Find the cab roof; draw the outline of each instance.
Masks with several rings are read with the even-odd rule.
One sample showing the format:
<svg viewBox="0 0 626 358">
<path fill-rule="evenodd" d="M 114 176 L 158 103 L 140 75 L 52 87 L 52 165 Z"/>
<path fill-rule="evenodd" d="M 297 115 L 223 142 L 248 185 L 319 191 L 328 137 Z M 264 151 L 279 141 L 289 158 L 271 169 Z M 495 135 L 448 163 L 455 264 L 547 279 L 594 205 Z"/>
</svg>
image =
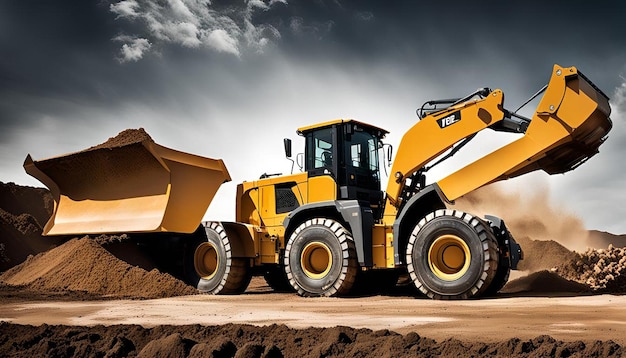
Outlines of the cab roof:
<svg viewBox="0 0 626 358">
<path fill-rule="evenodd" d="M 303 127 L 297 129 L 297 133 L 300 135 L 303 135 L 311 131 L 328 127 L 339 124 L 344 124 L 353 123 L 367 130 L 373 131 L 377 131 L 380 133 L 379 137 L 383 137 L 390 132 L 379 127 L 368 124 L 363 122 L 357 121 L 353 119 L 336 119 L 329 121 L 320 123 Z"/>
</svg>

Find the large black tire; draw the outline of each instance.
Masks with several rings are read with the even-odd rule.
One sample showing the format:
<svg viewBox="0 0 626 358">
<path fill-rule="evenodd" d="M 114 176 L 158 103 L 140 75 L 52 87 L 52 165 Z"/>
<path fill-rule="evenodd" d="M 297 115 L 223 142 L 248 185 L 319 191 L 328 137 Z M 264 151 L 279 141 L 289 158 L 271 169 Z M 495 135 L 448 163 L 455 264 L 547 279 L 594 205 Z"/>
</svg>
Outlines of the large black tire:
<svg viewBox="0 0 626 358">
<path fill-rule="evenodd" d="M 320 218 L 315 218 L 302 223 L 293 232 L 286 246 L 284 262 L 285 270 L 289 282 L 300 296 L 338 296 L 348 294 L 354 283 L 358 268 L 355 245 L 352 236 L 340 223 L 332 219 Z"/>
<path fill-rule="evenodd" d="M 412 232 L 408 242 L 406 252 L 407 268 L 411 278 L 418 289 L 427 296 L 434 299 L 465 299 L 480 296 L 486 291 L 495 277 L 498 265 L 498 247 L 497 242 L 489 227 L 484 221 L 469 214 L 455 210 L 437 210 L 419 221 Z"/>
<path fill-rule="evenodd" d="M 486 296 L 494 296 L 505 286 L 508 281 L 511 271 L 509 258 L 505 254 L 499 253 L 499 263 L 493 280 L 490 285 L 485 291 L 483 295 Z"/>
<path fill-rule="evenodd" d="M 245 291 L 251 279 L 251 271 L 249 267 L 248 259 L 232 257 L 231 242 L 222 225 L 217 222 L 212 222 L 205 228 L 207 240 L 201 243 L 196 247 L 194 254 L 194 268 L 199 277 L 197 288 L 201 292 L 213 294 L 237 294 Z"/>
<path fill-rule="evenodd" d="M 512 236 L 507 229 L 501 236 L 497 236 L 498 248 L 498 254 L 499 258 L 498 265 L 494 278 L 489 286 L 484 293 L 485 296 L 494 296 L 505 286 L 508 281 L 510 274 L 511 268 L 511 264 L 506 247 L 506 240 L 512 240 Z"/>
</svg>

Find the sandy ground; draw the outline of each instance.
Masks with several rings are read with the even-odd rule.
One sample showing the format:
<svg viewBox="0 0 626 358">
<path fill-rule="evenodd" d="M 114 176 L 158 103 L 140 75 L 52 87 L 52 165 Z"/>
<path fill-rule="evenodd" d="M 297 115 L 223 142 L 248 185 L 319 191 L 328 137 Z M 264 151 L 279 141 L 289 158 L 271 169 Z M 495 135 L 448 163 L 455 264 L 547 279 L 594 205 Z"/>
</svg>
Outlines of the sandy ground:
<svg viewBox="0 0 626 358">
<path fill-rule="evenodd" d="M 303 298 L 293 294 L 267 292 L 261 284 L 240 296 L 220 296 L 198 295 L 148 300 L 61 301 L 28 301 L 6 302 L 0 306 L 0 320 L 20 324 L 38 325 L 42 324 L 83 326 L 125 324 L 136 324 L 148 327 L 167 324 L 176 325 L 199 324 L 203 325 L 248 324 L 263 326 L 276 323 L 294 328 L 346 326 L 376 330 L 387 329 L 403 334 L 413 331 L 438 341 L 450 338 L 466 341 L 497 342 L 516 337 L 527 340 L 545 334 L 564 341 L 612 340 L 621 345 L 626 344 L 626 296 L 602 295 L 566 297 L 547 297 L 504 297 L 467 301 L 435 301 L 423 298 L 380 296 L 349 298 Z"/>
</svg>

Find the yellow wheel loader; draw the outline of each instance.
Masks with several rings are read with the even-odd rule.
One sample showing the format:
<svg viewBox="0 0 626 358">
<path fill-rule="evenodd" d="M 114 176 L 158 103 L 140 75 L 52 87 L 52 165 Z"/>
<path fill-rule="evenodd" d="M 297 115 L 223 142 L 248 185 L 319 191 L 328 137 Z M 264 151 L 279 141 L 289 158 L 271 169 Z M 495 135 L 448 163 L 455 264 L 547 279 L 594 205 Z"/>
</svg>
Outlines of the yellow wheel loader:
<svg viewBox="0 0 626 358">
<path fill-rule="evenodd" d="M 268 284 L 278 290 L 293 290 L 303 296 L 344 296 L 357 287 L 394 285 L 402 272 L 427 296 L 436 299 L 463 299 L 493 294 L 502 288 L 523 254 L 502 220 L 493 216 L 480 217 L 454 209 L 454 200 L 484 185 L 540 169 L 552 175 L 572 170 L 597 153 L 612 126 L 608 97 L 574 67 L 554 66 L 549 83 L 523 105 L 544 94 L 530 119 L 505 108 L 502 90 L 480 89 L 466 97 L 426 102 L 418 111 L 419 120 L 404 135 L 395 155 L 386 191 L 381 190 L 380 161 L 391 160 L 391 149 L 382 143 L 387 131 L 378 127 L 353 120 L 335 120 L 298 129 L 305 142 L 301 172 L 289 175 L 264 175 L 258 180 L 238 184 L 236 196 L 236 222 L 200 222 L 219 185 L 231 179 L 222 161 L 183 153 L 157 145 L 150 139 L 95 148 L 55 158 L 33 161 L 29 155 L 24 165 L 27 172 L 49 187 L 56 200 L 54 213 L 44 230 L 47 235 L 127 233 L 138 236 L 144 250 L 158 251 L 182 278 L 204 292 L 215 294 L 243 293 L 253 275 L 265 275 Z M 499 132 L 519 133 L 519 138 L 436 182 L 426 185 L 427 171 L 456 153 L 484 128 Z M 292 158 L 291 140 L 284 140 L 286 156 Z"/>
</svg>

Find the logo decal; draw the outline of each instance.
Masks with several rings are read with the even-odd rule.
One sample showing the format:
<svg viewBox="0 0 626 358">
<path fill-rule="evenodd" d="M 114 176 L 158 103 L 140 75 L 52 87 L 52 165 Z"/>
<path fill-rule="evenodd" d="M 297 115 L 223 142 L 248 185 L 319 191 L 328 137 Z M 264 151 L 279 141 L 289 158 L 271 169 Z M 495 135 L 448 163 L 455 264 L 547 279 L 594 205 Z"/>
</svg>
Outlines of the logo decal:
<svg viewBox="0 0 626 358">
<path fill-rule="evenodd" d="M 442 128 L 442 129 L 447 127 L 460 121 L 461 120 L 460 111 L 458 111 L 437 120 L 438 125 Z"/>
</svg>

